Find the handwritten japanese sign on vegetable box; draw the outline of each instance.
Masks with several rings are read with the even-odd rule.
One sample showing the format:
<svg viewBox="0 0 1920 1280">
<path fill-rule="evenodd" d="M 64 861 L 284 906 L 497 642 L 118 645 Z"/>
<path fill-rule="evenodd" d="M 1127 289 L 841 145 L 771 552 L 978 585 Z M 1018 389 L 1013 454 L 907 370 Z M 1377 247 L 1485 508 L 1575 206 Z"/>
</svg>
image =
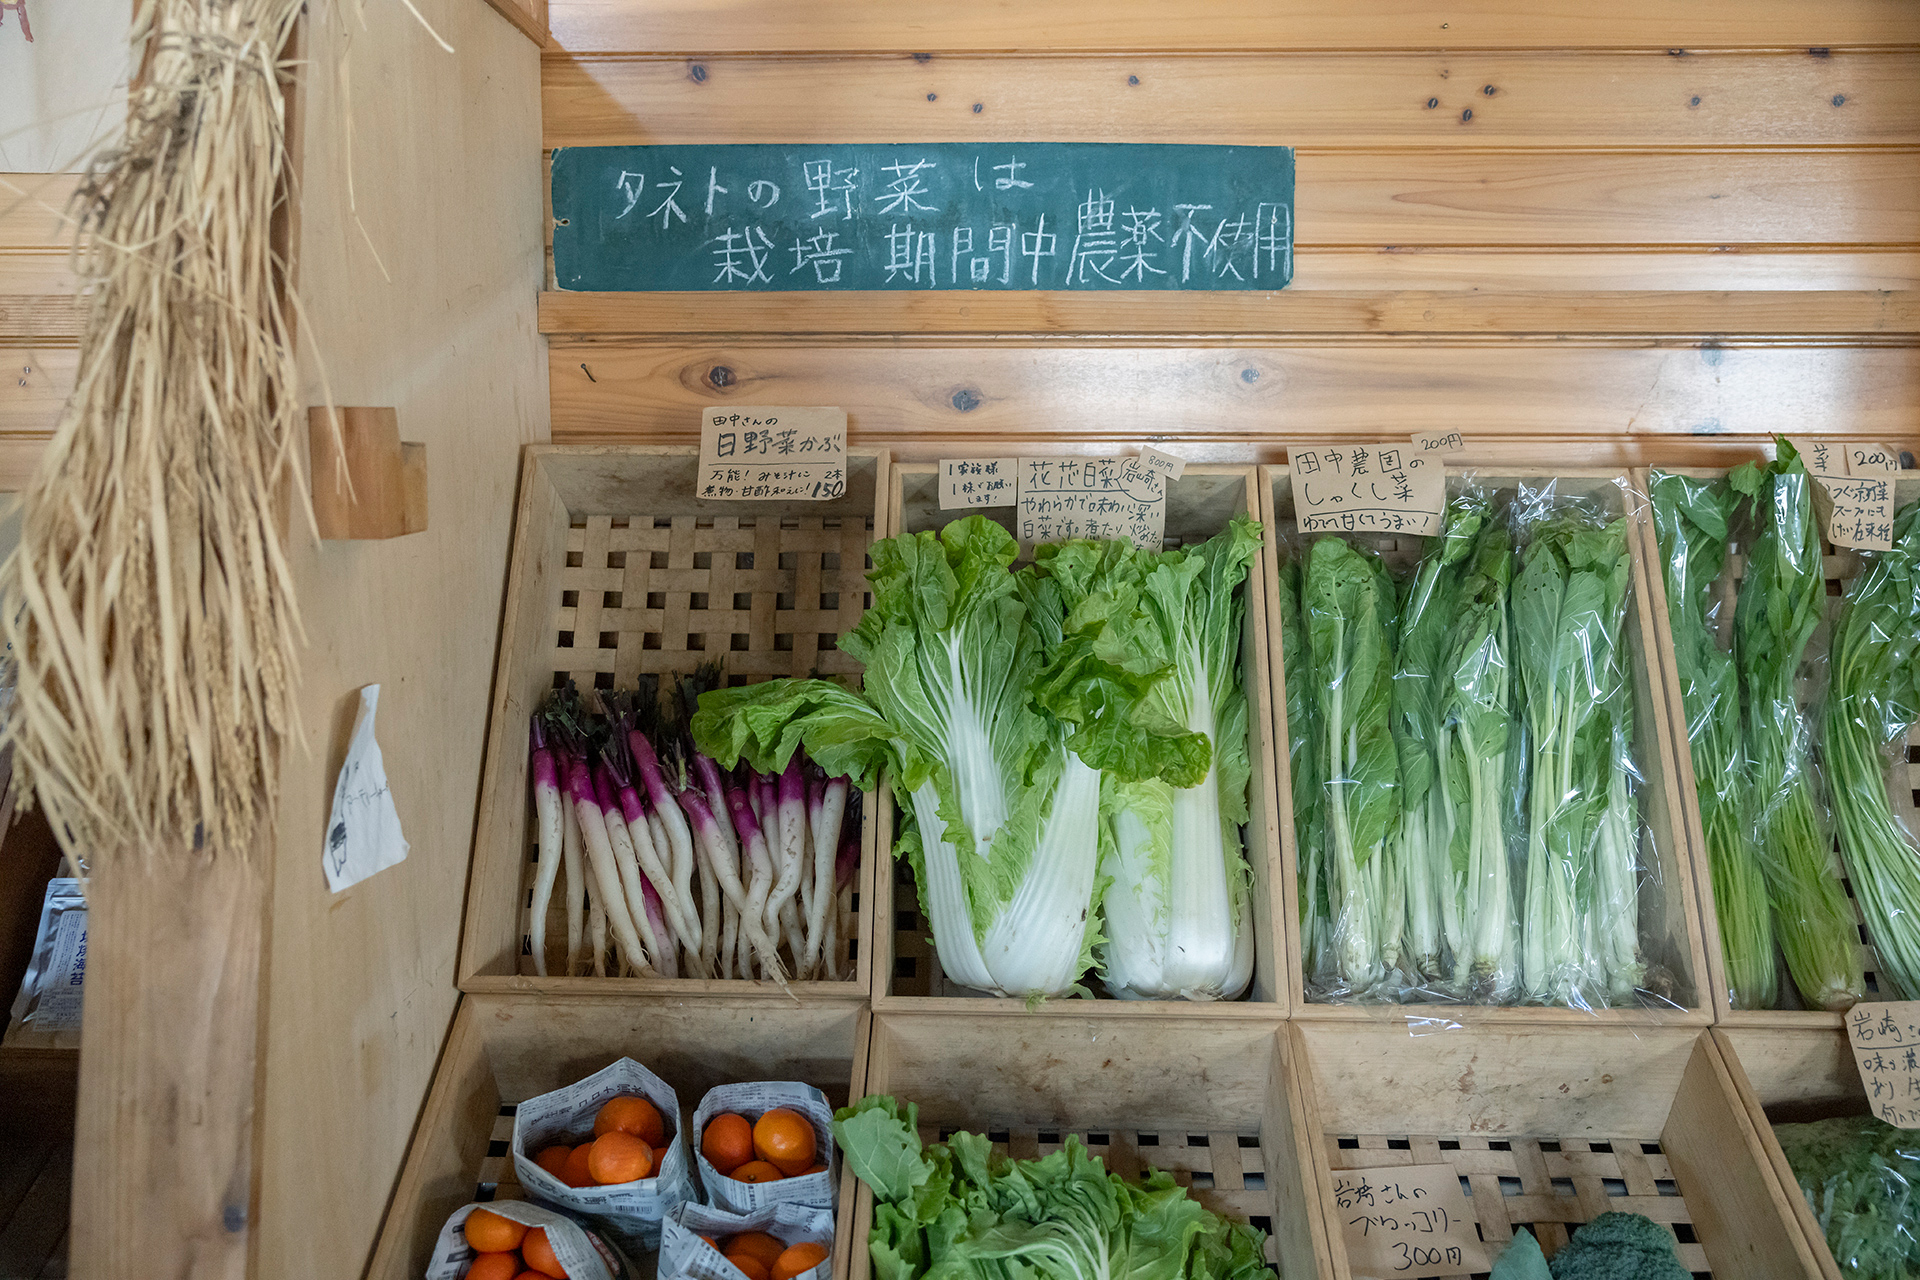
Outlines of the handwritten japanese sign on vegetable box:
<svg viewBox="0 0 1920 1280">
<path fill-rule="evenodd" d="M 705 500 L 822 501 L 842 497 L 846 487 L 846 412 L 841 408 L 772 406 L 709 406 L 702 411 L 701 448 L 695 495 Z"/>
<path fill-rule="evenodd" d="M 1489 1264 L 1456 1170 L 1449 1164 L 1391 1166 L 1364 1170 L 1337 1170 L 1333 1172 L 1334 1198 L 1354 1277 L 1422 1277 L 1486 1272 Z"/>
<path fill-rule="evenodd" d="M 1290 449 L 1290 477 L 1296 517 L 1302 534 L 1336 533 L 1434 534 L 1440 531 L 1445 503 L 1445 468 L 1437 458 L 1420 456 L 1409 444 L 1383 444 L 1377 447 L 1360 444 Z"/>
</svg>

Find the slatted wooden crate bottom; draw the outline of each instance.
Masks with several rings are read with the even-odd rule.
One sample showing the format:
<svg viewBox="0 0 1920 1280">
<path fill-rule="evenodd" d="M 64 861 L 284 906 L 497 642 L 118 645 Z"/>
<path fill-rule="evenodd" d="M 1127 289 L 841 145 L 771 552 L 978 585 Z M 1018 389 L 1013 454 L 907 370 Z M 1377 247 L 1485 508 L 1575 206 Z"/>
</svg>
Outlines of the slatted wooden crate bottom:
<svg viewBox="0 0 1920 1280">
<path fill-rule="evenodd" d="M 1459 1174 L 1490 1259 L 1496 1259 L 1522 1225 L 1530 1228 L 1549 1258 L 1565 1245 L 1577 1226 L 1611 1210 L 1641 1214 L 1673 1230 L 1677 1257 L 1691 1273 L 1749 1280 L 1803 1280 L 1817 1273 L 1786 1196 L 1709 1032 L 1693 1026 L 1650 1026 L 1633 1029 L 1480 1027 L 1439 1030 L 1411 1019 L 1360 1022 L 1292 1022 L 1286 1028 L 1301 1081 L 1303 1123 L 1318 1139 L 1313 1148 L 1336 1280 L 1365 1275 L 1350 1266 L 1342 1235 L 1347 1217 L 1330 1193 L 1335 1171 L 1442 1164 Z"/>
</svg>

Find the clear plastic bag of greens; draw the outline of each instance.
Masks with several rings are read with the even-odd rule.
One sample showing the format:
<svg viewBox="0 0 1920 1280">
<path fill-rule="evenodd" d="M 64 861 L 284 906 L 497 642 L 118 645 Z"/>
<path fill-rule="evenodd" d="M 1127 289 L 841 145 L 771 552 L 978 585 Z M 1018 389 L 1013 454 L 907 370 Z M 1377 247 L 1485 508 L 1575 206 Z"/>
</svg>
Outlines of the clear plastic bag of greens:
<svg viewBox="0 0 1920 1280">
<path fill-rule="evenodd" d="M 1612 1006 L 1670 1007 L 1671 975 L 1645 962 L 1642 899 L 1660 902 L 1658 868 L 1640 812 L 1634 680 L 1626 625 L 1632 588 L 1625 488 L 1590 494 L 1469 477 L 1455 484 L 1441 530 L 1396 574 L 1370 550 L 1336 537 L 1318 539 L 1282 569 L 1282 641 L 1306 661 L 1286 663 L 1304 961 L 1312 1000 L 1553 1004 L 1590 1009 Z"/>
<path fill-rule="evenodd" d="M 1741 685 L 1753 831 L 1772 906 L 1776 934 L 1795 985 L 1809 1008 L 1839 1011 L 1851 1006 L 1866 990 L 1858 931 L 1835 858 L 1832 827 L 1812 749 L 1813 728 L 1828 679 L 1823 646 L 1814 643 L 1826 605 L 1826 576 L 1812 480 L 1791 445 L 1782 438 L 1771 465 L 1744 464 L 1730 473 L 1746 560 L 1734 616 L 1734 653 Z"/>
<path fill-rule="evenodd" d="M 1827 1244 L 1842 1273 L 1867 1280 L 1906 1280 L 1920 1273 L 1920 1137 L 1870 1117 L 1863 1116 L 1775 1126 L 1773 1131 L 1826 1238 Z"/>
<path fill-rule="evenodd" d="M 1316 864 L 1325 883 L 1324 918 L 1318 925 L 1309 958 L 1317 965 L 1309 980 L 1316 999 L 1384 998 L 1400 986 L 1406 893 L 1394 861 L 1394 838 L 1400 819 L 1400 781 L 1390 720 L 1397 605 L 1397 588 L 1384 562 L 1375 552 L 1336 535 L 1311 541 L 1300 581 L 1300 623 L 1312 709 L 1310 726 L 1321 848 L 1302 854 L 1302 865 Z M 1311 902 L 1318 894 L 1302 887 Z"/>
<path fill-rule="evenodd" d="M 1833 810 L 1838 845 L 1878 960 L 1878 993 L 1886 999 L 1920 998 L 1920 841 L 1893 804 L 1896 771 L 1903 768 L 1907 734 L 1920 716 L 1920 503 L 1911 503 L 1897 513 L 1891 550 L 1861 553 L 1860 571 L 1850 580 L 1833 626 L 1829 664 L 1830 687 L 1820 714 L 1820 748 Z"/>
<path fill-rule="evenodd" d="M 1623 487 L 1574 494 L 1551 482 L 1518 487 L 1510 512 L 1519 554 L 1511 607 L 1524 765 L 1521 871 L 1521 994 L 1529 1002 L 1580 1008 L 1671 1007 L 1671 974 L 1647 963 L 1642 936 L 1643 902 L 1660 902 L 1662 889 L 1639 797 L 1646 780 L 1635 755 L 1639 716 L 1629 624 L 1633 593 L 1627 510 L 1640 499 Z"/>
<path fill-rule="evenodd" d="M 1510 593 L 1514 564 L 1511 535 L 1491 496 L 1470 485 L 1449 502 L 1443 527 L 1402 583 L 1400 648 L 1395 668 L 1393 725 L 1404 796 L 1395 856 L 1407 879 L 1407 999 L 1510 1003 L 1518 989 L 1518 939 L 1512 864 L 1511 781 L 1517 740 Z"/>
<path fill-rule="evenodd" d="M 1655 470 L 1650 475 L 1649 497 L 1658 546 L 1675 668 L 1679 684 L 1731 1007 L 1744 1010 L 1774 1008 L 1780 994 L 1773 925 L 1760 858 L 1741 705 L 1741 684 L 1733 650 L 1733 588 L 1725 573 L 1734 525 L 1736 494 L 1727 480 Z"/>
</svg>

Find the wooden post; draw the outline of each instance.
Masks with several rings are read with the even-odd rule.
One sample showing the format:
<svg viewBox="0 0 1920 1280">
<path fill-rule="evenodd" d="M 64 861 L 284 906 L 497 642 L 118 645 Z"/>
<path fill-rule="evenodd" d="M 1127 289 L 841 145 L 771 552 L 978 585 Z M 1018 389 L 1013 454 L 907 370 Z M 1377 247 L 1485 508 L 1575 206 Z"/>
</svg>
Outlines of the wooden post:
<svg viewBox="0 0 1920 1280">
<path fill-rule="evenodd" d="M 73 1275 L 100 1280 L 155 1276 L 245 1278 L 255 1202 L 252 1153 L 256 1058 L 261 1034 L 265 912 L 270 881 L 264 848 L 242 853 L 124 852 L 101 860 L 89 886 L 89 954 L 78 1095 L 70 1262 Z"/>
</svg>

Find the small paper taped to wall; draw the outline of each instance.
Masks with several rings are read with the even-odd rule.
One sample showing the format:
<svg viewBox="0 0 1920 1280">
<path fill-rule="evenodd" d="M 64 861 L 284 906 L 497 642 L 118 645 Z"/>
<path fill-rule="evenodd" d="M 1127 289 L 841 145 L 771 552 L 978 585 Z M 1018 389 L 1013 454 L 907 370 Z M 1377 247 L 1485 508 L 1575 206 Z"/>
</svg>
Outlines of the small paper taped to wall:
<svg viewBox="0 0 1920 1280">
<path fill-rule="evenodd" d="M 374 683 L 361 689 L 361 702 L 343 765 L 337 779 L 323 850 L 323 865 L 331 891 L 337 893 L 406 858 L 409 848 L 403 834 L 374 730 L 380 687 Z"/>
</svg>

